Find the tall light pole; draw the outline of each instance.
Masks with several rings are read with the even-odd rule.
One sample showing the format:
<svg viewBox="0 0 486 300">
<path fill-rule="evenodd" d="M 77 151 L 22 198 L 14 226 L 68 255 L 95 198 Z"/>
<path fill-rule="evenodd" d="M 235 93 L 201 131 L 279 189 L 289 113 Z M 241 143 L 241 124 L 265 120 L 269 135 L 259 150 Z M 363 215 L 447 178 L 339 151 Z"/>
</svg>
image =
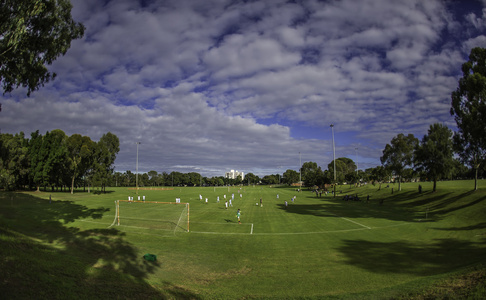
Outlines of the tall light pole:
<svg viewBox="0 0 486 300">
<path fill-rule="evenodd" d="M 140 142 L 136 142 L 137 148 L 136 164 L 136 193 L 138 196 L 138 145 L 142 143 Z"/>
<path fill-rule="evenodd" d="M 356 154 L 356 167 L 357 165 L 356 173 L 358 176 L 358 148 L 355 148 Z"/>
<path fill-rule="evenodd" d="M 332 124 L 329 126 L 331 127 L 332 135 L 333 150 L 333 154 L 334 172 L 334 199 L 336 196 L 336 168 L 335 151 L 334 133 L 333 129 L 334 125 Z"/>
<path fill-rule="evenodd" d="M 300 160 L 299 164 L 300 162 L 299 167 L 299 183 L 300 187 L 299 192 L 301 191 L 302 182 L 301 177 L 301 170 L 302 166 L 301 159 L 301 154 L 299 151 L 299 162 Z"/>
</svg>

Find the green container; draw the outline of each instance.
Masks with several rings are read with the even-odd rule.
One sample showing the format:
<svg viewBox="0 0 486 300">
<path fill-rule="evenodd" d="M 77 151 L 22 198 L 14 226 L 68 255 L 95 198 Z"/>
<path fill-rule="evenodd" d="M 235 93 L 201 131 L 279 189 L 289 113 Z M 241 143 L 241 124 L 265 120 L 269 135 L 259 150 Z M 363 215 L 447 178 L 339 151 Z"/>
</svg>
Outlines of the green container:
<svg viewBox="0 0 486 300">
<path fill-rule="evenodd" d="M 146 254 L 143 256 L 145 260 L 150 261 L 155 261 L 157 260 L 157 256 L 154 254 Z"/>
</svg>

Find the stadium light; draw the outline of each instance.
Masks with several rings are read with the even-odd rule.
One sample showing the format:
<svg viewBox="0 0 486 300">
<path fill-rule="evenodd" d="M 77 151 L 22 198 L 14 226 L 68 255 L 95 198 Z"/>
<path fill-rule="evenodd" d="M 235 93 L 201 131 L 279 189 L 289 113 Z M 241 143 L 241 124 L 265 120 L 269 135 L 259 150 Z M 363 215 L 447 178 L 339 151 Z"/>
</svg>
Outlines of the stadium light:
<svg viewBox="0 0 486 300">
<path fill-rule="evenodd" d="M 356 154 L 356 164 L 357 170 L 356 168 L 356 173 L 358 176 L 358 148 L 355 148 Z"/>
<path fill-rule="evenodd" d="M 334 199 L 336 196 L 336 168 L 335 151 L 334 134 L 333 127 L 335 126 L 332 124 L 330 125 L 332 133 L 333 152 L 334 172 Z"/>
<path fill-rule="evenodd" d="M 302 185 L 301 172 L 302 167 L 301 158 L 301 153 L 299 152 L 300 165 L 299 166 L 299 183 L 300 187 L 299 192 L 301 192 Z"/>
<path fill-rule="evenodd" d="M 138 196 L 138 145 L 142 143 L 140 142 L 136 142 L 137 148 L 136 163 L 136 193 Z"/>
</svg>

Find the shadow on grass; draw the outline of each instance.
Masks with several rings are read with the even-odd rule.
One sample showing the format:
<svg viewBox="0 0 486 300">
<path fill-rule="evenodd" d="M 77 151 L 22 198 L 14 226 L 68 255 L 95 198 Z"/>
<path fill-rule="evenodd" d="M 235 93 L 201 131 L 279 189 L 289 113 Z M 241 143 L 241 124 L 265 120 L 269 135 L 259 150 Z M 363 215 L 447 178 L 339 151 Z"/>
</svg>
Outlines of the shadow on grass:
<svg viewBox="0 0 486 300">
<path fill-rule="evenodd" d="M 128 299 L 149 298 L 164 299 L 176 295 L 181 298 L 195 299 L 197 296 L 187 291 L 168 285 L 157 289 L 145 282 L 149 275 L 162 266 L 160 262 L 147 262 L 132 244 L 126 241 L 124 233 L 114 229 L 97 229 L 83 230 L 67 225 L 78 219 L 85 218 L 99 219 L 110 209 L 101 207 L 93 210 L 70 201 L 52 201 L 38 198 L 30 195 L 10 193 L 0 193 L 0 281 L 0 293 L 4 298 L 43 299 L 99 299 L 124 298 Z"/>
<path fill-rule="evenodd" d="M 313 204 L 293 204 L 289 202 L 288 208 L 281 204 L 278 205 L 279 208 L 288 212 L 293 213 L 327 217 L 331 216 L 332 213 L 339 217 L 360 218 L 371 218 L 395 221 L 416 222 L 424 222 L 427 213 L 429 217 L 428 222 L 437 222 L 442 220 L 452 213 L 468 208 L 472 208 L 484 201 L 486 199 L 486 195 L 472 191 L 462 192 L 434 192 L 428 191 L 419 194 L 417 191 L 408 191 L 394 192 L 392 195 L 389 190 L 381 190 L 370 193 L 370 202 L 367 201 L 367 193 L 371 190 L 366 190 L 362 193 L 358 190 L 351 190 L 348 194 L 344 193 L 335 198 L 331 197 L 322 198 L 311 196 L 306 197 L 318 200 Z M 361 201 L 343 200 L 345 195 L 354 196 L 358 194 Z"/>
<path fill-rule="evenodd" d="M 324 217 L 335 217 L 358 218 L 377 218 L 395 221 L 414 222 L 418 222 L 419 217 L 416 212 L 399 209 L 397 206 L 384 204 L 383 205 L 350 201 L 334 200 L 328 200 L 328 201 L 315 204 L 289 204 L 287 208 L 282 204 L 276 205 L 281 209 L 291 213 Z"/>
<path fill-rule="evenodd" d="M 372 272 L 389 274 L 398 273 L 428 276 L 438 274 L 456 269 L 457 268 L 486 259 L 486 252 L 484 246 L 485 239 L 478 243 L 454 239 L 438 239 L 428 243 L 394 242 L 390 243 L 360 240 L 344 240 L 344 245 L 337 249 L 346 256 L 346 263 Z"/>
</svg>

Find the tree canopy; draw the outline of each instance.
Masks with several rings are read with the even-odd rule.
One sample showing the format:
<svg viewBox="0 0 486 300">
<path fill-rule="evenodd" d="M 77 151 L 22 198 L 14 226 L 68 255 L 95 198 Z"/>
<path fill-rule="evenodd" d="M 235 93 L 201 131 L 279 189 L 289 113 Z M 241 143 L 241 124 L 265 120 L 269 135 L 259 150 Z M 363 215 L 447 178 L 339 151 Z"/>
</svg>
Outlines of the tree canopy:
<svg viewBox="0 0 486 300">
<path fill-rule="evenodd" d="M 451 173 L 454 167 L 452 143 L 452 132 L 450 129 L 443 125 L 437 123 L 431 125 L 427 135 L 425 135 L 415 151 L 415 165 L 417 170 L 425 173 L 429 179 L 433 180 L 433 191 L 436 191 L 437 180 L 447 176 Z"/>
<path fill-rule="evenodd" d="M 9 92 L 20 86 L 27 87 L 28 95 L 54 78 L 57 74 L 49 72 L 46 66 L 50 64 L 61 55 L 65 54 L 70 47 L 71 41 L 82 37 L 85 29 L 83 25 L 74 21 L 71 16 L 72 4 L 67 0 L 3 0 L 0 6 L 0 80 L 3 86 L 4 93 Z"/>
<path fill-rule="evenodd" d="M 398 190 L 401 191 L 401 180 L 403 176 L 406 169 L 413 164 L 414 150 L 418 144 L 418 140 L 413 134 L 409 134 L 406 136 L 403 134 L 399 134 L 391 140 L 390 144 L 386 145 L 383 151 L 383 155 L 380 159 L 383 165 L 387 168 L 396 176 L 397 176 L 399 185 Z"/>
<path fill-rule="evenodd" d="M 463 77 L 459 79 L 458 88 L 451 94 L 452 101 L 450 113 L 454 116 L 458 130 L 454 136 L 454 146 L 455 150 L 459 155 L 462 161 L 472 167 L 475 171 L 475 184 L 474 189 L 477 190 L 477 175 L 479 169 L 486 159 L 486 49 L 482 48 L 473 48 L 470 53 L 469 60 L 462 65 L 462 69 Z"/>
<path fill-rule="evenodd" d="M 116 135 L 109 133 L 103 135 L 99 142 L 93 142 L 89 137 L 76 134 L 68 136 L 61 130 L 57 129 L 42 135 L 37 131 L 31 134 L 30 140 L 26 138 L 23 132 L 14 135 L 8 134 L 0 134 L 0 187 L 8 189 L 17 189 L 22 186 L 35 187 L 48 186 L 53 187 L 71 186 L 71 193 L 77 181 L 84 177 L 90 182 L 99 182 L 102 187 L 113 173 L 113 165 L 119 149 L 119 143 Z"/>
</svg>

